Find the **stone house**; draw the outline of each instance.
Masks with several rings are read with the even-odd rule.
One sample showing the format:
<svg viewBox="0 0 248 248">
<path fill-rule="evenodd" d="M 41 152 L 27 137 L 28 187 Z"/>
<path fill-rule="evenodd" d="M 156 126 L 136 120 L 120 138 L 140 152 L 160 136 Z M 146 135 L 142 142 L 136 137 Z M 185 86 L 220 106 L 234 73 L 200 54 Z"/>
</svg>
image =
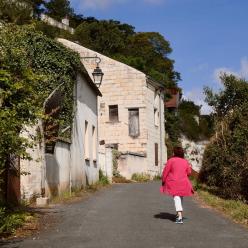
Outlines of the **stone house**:
<svg viewBox="0 0 248 248">
<path fill-rule="evenodd" d="M 60 139 L 52 144 L 46 144 L 46 137 L 33 149 L 28 151 L 33 159 L 32 161 L 22 160 L 20 162 L 21 172 L 26 172 L 21 174 L 20 185 L 21 197 L 28 200 L 32 198 L 43 196 L 49 197 L 59 195 L 64 192 L 68 192 L 76 188 L 80 188 L 88 184 L 92 184 L 98 181 L 99 177 L 98 146 L 98 120 L 97 97 L 102 95 L 99 90 L 91 79 L 86 70 L 78 75 L 75 83 L 74 96 L 74 116 L 71 134 L 71 139 Z M 45 111 L 49 111 L 49 108 L 54 109 L 59 101 L 59 91 L 55 92 L 45 101 Z M 35 134 L 38 127 L 29 128 L 29 134 Z"/>
<path fill-rule="evenodd" d="M 82 62 L 90 75 L 92 73 L 96 65 L 95 61 L 91 59 L 87 61 L 86 57 L 98 56 L 101 60 L 100 67 L 104 74 L 103 80 L 100 88 L 102 95 L 98 102 L 98 108 L 99 114 L 98 118 L 99 128 L 99 155 L 104 154 L 106 147 L 111 147 L 117 149 L 121 154 L 118 163 L 118 169 L 121 175 L 130 178 L 135 173 L 146 173 L 152 176 L 160 174 L 163 166 L 167 158 L 167 152 L 165 142 L 164 113 L 164 88 L 157 82 L 143 73 L 125 64 L 119 62 L 75 43 L 64 39 L 57 39 L 67 47 L 79 53 L 82 59 Z"/>
</svg>

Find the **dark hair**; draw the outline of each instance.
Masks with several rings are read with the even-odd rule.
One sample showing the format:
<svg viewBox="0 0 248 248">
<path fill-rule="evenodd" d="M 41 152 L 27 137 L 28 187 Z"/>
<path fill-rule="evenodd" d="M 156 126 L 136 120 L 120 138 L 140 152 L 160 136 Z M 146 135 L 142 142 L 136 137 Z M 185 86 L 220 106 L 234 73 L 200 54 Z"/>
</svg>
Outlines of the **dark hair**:
<svg viewBox="0 0 248 248">
<path fill-rule="evenodd" d="M 182 147 L 175 147 L 173 148 L 174 156 L 175 157 L 185 158 L 184 157 L 184 151 Z"/>
</svg>

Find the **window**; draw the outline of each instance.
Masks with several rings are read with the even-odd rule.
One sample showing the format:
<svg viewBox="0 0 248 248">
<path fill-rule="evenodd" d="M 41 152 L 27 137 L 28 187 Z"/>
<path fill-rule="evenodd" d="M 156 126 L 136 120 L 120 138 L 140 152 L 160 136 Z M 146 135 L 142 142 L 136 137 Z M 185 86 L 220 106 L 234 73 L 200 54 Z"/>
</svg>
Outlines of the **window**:
<svg viewBox="0 0 248 248">
<path fill-rule="evenodd" d="M 157 108 L 154 108 L 154 122 L 155 126 L 159 126 L 159 112 Z"/>
<path fill-rule="evenodd" d="M 97 159 L 97 142 L 96 138 L 97 139 L 96 133 L 96 129 L 93 125 L 92 127 L 92 144 L 93 156 L 93 160 L 96 161 Z"/>
<path fill-rule="evenodd" d="M 155 143 L 155 166 L 158 166 L 158 143 Z"/>
<path fill-rule="evenodd" d="M 109 108 L 109 121 L 114 122 L 118 122 L 119 118 L 118 117 L 118 105 L 110 105 Z"/>
<path fill-rule="evenodd" d="M 127 110 L 129 111 L 129 136 L 134 137 L 138 137 L 140 133 L 139 126 L 139 109 L 137 108 L 135 109 L 131 109 Z"/>
<path fill-rule="evenodd" d="M 84 139 L 84 147 L 85 159 L 88 160 L 89 160 L 89 138 L 88 123 L 89 122 L 85 121 L 85 131 L 84 136 L 85 134 Z"/>
</svg>

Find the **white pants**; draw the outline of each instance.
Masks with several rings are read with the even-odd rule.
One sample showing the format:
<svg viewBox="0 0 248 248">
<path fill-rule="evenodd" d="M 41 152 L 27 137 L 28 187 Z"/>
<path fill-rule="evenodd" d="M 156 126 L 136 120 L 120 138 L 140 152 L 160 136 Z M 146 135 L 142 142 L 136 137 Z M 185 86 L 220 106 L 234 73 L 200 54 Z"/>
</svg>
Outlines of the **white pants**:
<svg viewBox="0 0 248 248">
<path fill-rule="evenodd" d="M 179 212 L 183 211 L 183 197 L 181 196 L 174 196 L 174 200 L 175 206 L 176 211 Z"/>
</svg>

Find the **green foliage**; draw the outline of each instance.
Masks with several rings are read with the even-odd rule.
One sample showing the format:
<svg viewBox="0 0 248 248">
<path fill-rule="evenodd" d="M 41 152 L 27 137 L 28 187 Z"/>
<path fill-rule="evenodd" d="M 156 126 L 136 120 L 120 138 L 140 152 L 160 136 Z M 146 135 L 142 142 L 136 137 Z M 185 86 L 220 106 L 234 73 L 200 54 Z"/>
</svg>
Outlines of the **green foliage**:
<svg viewBox="0 0 248 248">
<path fill-rule="evenodd" d="M 207 191 L 202 190 L 198 190 L 198 195 L 200 198 L 202 200 L 207 204 L 212 207 L 222 212 L 233 219 L 236 222 L 247 225 L 248 227 L 248 205 L 245 203 L 241 201 L 233 200 L 229 200 L 223 199 L 212 194 Z"/>
<path fill-rule="evenodd" d="M 199 140 L 200 136 L 200 129 L 199 124 L 196 119 L 200 117 L 200 107 L 194 104 L 194 102 L 186 100 L 182 100 L 179 105 L 179 111 L 180 129 L 182 133 L 183 134 L 188 138 L 195 141 Z"/>
<path fill-rule="evenodd" d="M 168 87 L 175 87 L 176 83 L 180 78 L 179 74 L 174 71 L 174 61 L 168 58 L 168 56 L 172 51 L 169 43 L 161 34 L 154 32 L 142 32 L 136 33 L 133 27 L 127 24 L 123 24 L 117 21 L 111 20 L 107 21 L 94 21 L 93 22 L 85 21 L 75 29 L 75 39 L 79 41 L 84 46 L 104 54 L 129 65 L 149 75 L 155 79 L 164 83 Z"/>
<path fill-rule="evenodd" d="M 160 181 L 162 179 L 161 175 L 155 175 L 153 178 L 154 181 Z"/>
<path fill-rule="evenodd" d="M 204 89 L 206 97 L 206 102 L 213 108 L 216 115 L 221 118 L 223 117 L 236 107 L 243 105 L 244 102 L 248 102 L 248 101 L 247 97 L 248 93 L 247 81 L 243 79 L 237 79 L 235 76 L 231 75 L 229 76 L 225 74 L 223 74 L 220 78 L 223 84 L 224 88 L 224 90 L 223 90 L 218 93 L 214 93 L 210 88 L 206 87 Z"/>
<path fill-rule="evenodd" d="M 171 149 L 179 143 L 179 139 L 181 135 L 179 118 L 177 113 L 173 111 L 169 111 L 168 109 L 165 109 L 165 115 L 166 119 L 165 124 L 165 129 L 169 137 L 168 138 L 166 141 L 167 145 L 169 147 L 169 151 L 171 147 Z"/>
<path fill-rule="evenodd" d="M 197 105 L 192 101 L 186 100 L 182 100 L 179 105 L 178 112 L 178 121 L 179 125 L 180 133 L 184 135 L 189 139 L 195 141 L 197 141 L 209 139 L 213 132 L 213 117 L 208 115 L 203 115 L 203 117 L 200 113 L 200 108 L 202 107 Z"/>
<path fill-rule="evenodd" d="M 213 192 L 223 197 L 248 201 L 248 190 L 247 192 L 248 183 L 247 179 L 248 175 L 248 156 L 247 152 L 248 146 L 248 114 L 247 110 L 248 106 L 248 83 L 244 80 L 231 76 L 225 75 L 221 78 L 224 86 L 223 90 L 215 94 L 209 89 L 206 91 L 208 103 L 215 109 L 216 124 L 215 125 L 215 134 L 205 151 L 203 161 L 203 165 L 200 174 L 200 180 L 205 183 L 211 188 Z"/>
<path fill-rule="evenodd" d="M 131 178 L 133 180 L 137 182 L 147 182 L 151 180 L 151 176 L 149 174 L 143 173 L 134 173 Z"/>
<path fill-rule="evenodd" d="M 36 21 L 35 24 L 35 28 L 36 30 L 41 32 L 48 37 L 54 39 L 58 38 L 62 38 L 74 41 L 74 36 L 69 32 L 65 30 L 50 25 L 41 21 Z"/>
<path fill-rule="evenodd" d="M 104 186 L 104 185 L 108 185 L 109 184 L 109 180 L 108 180 L 107 176 L 104 175 L 102 170 L 100 168 L 99 173 L 99 182 L 98 183 Z"/>
<path fill-rule="evenodd" d="M 33 8 L 32 3 L 22 0 L 24 1 L 5 0 L 1 0 L 0 3 L 0 20 L 17 24 L 23 24 L 29 22 L 32 18 Z"/>
<path fill-rule="evenodd" d="M 24 224 L 26 220 L 30 215 L 27 213 L 20 211 L 9 212 L 5 209 L 7 208 L 0 207 L 0 238 L 3 234 L 5 235 L 12 234 L 16 229 Z"/>
<path fill-rule="evenodd" d="M 63 84 L 60 89 L 64 96 L 61 112 L 59 117 L 61 129 L 70 125 L 73 117 L 73 89 L 77 72 L 80 70 L 80 61 L 78 56 L 65 48 L 60 44 L 35 31 L 34 26 L 22 26 L 6 25 L 0 29 L 0 106 L 1 104 L 0 113 L 0 172 L 5 168 L 9 155 L 17 155 L 23 158 L 29 158 L 25 150 L 33 145 L 29 140 L 35 137 L 30 136 L 28 139 L 20 135 L 20 131 L 25 131 L 27 126 L 36 124 L 37 120 L 44 117 L 43 108 L 44 101 L 57 86 Z"/>
<path fill-rule="evenodd" d="M 50 1 L 45 3 L 46 11 L 47 14 L 53 18 L 57 20 L 61 21 L 61 19 L 67 16 L 72 16 L 74 12 L 73 10 L 70 6 L 70 1 L 68 0 L 50 0 Z"/>
<path fill-rule="evenodd" d="M 120 172 L 118 170 L 118 160 L 121 154 L 118 150 L 113 149 L 112 152 L 113 169 L 113 176 L 116 177 L 121 177 Z"/>
</svg>

